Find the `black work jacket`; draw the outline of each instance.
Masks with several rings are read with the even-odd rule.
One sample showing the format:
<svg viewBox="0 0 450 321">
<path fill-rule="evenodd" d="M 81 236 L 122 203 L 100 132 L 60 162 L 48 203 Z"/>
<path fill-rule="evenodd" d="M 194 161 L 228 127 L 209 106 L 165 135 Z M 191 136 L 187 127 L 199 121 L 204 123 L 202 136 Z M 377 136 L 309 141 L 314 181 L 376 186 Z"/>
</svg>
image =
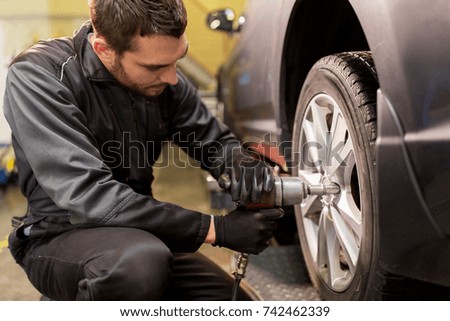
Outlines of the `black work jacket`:
<svg viewBox="0 0 450 321">
<path fill-rule="evenodd" d="M 172 251 L 195 251 L 204 242 L 210 223 L 210 216 L 182 208 L 173 204 L 158 201 L 151 196 L 152 168 L 161 151 L 163 141 L 171 140 L 187 151 L 217 178 L 224 170 L 223 154 L 225 149 L 235 147 L 239 144 L 228 128 L 211 115 L 199 98 L 195 90 L 181 73 L 177 85 L 168 87 L 158 98 L 144 97 L 129 91 L 120 85 L 105 68 L 94 52 L 87 38 L 92 31 L 90 23 L 86 23 L 74 37 L 50 40 L 36 44 L 17 57 L 13 62 L 8 72 L 4 105 L 4 112 L 12 130 L 12 138 L 17 160 L 20 187 L 28 200 L 29 207 L 28 212 L 20 221 L 22 229 L 33 224 L 28 236 L 32 239 L 50 237 L 75 228 L 87 228 L 107 226 L 131 227 L 146 230 L 163 240 Z"/>
</svg>

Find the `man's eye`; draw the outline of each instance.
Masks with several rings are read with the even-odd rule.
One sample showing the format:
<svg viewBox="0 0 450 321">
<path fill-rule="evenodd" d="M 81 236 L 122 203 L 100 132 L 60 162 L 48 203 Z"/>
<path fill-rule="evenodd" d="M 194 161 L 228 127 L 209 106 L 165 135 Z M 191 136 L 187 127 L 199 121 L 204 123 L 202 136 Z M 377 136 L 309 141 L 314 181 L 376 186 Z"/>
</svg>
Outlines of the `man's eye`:
<svg viewBox="0 0 450 321">
<path fill-rule="evenodd" d="M 150 66 L 146 68 L 148 69 L 146 70 L 153 72 L 155 72 L 162 69 L 164 67 L 158 66 L 156 66 L 152 67 L 154 66 Z"/>
</svg>

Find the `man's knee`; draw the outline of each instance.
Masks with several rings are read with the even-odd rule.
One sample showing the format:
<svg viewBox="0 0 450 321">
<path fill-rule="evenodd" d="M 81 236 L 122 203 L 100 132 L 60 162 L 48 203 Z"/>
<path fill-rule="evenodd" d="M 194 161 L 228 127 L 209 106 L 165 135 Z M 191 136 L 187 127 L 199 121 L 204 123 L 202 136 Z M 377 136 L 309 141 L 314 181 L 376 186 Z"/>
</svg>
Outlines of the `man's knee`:
<svg viewBox="0 0 450 321">
<path fill-rule="evenodd" d="M 87 295 L 90 299 L 111 300 L 158 300 L 168 285 L 173 262 L 173 257 L 171 252 L 162 241 L 150 234 L 144 235 L 137 238 L 135 234 L 131 240 L 125 240 L 123 244 L 112 250 L 97 261 L 87 265 L 85 270 L 86 278 L 85 282 L 80 282 L 79 293 L 80 299 Z M 137 234 L 146 233 L 140 230 Z"/>
</svg>

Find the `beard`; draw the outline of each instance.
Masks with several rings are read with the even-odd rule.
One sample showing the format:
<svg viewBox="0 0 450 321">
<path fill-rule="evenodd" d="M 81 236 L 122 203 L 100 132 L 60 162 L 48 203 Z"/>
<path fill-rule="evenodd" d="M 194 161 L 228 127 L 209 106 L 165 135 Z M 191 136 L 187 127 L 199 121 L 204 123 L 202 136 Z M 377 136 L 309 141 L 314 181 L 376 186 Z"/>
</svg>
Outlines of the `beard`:
<svg viewBox="0 0 450 321">
<path fill-rule="evenodd" d="M 133 81 L 128 75 L 125 71 L 119 59 L 116 58 L 111 68 L 110 72 L 122 86 L 133 92 L 134 92 L 142 96 L 151 97 L 156 97 L 160 95 L 169 84 L 161 83 L 153 85 L 147 86 L 140 85 Z"/>
</svg>

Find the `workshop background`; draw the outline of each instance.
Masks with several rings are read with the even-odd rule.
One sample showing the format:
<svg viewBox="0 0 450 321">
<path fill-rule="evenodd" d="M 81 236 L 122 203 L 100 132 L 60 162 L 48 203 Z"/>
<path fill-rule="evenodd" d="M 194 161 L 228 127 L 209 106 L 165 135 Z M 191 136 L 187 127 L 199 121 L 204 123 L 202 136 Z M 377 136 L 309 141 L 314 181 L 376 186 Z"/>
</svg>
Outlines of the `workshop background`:
<svg viewBox="0 0 450 321">
<path fill-rule="evenodd" d="M 24 49 L 41 39 L 66 36 L 71 36 L 80 26 L 84 21 L 88 20 L 88 11 L 87 0 L 35 0 L 31 1 L 21 0 L 1 0 L 0 5 L 0 91 L 3 95 L 7 67 L 11 59 Z M 206 17 L 209 12 L 226 7 L 233 8 L 237 14 L 242 13 L 246 0 L 184 0 L 188 13 L 188 27 L 186 32 L 190 47 L 188 56 L 181 64 L 185 71 L 190 74 L 202 89 L 213 90 L 215 85 L 214 76 L 219 66 L 224 62 L 231 50 L 235 41 L 229 35 L 212 31 L 206 27 Z M 0 122 L 0 144 L 6 144 L 10 142 L 10 131 L 1 111 Z"/>
<path fill-rule="evenodd" d="M 87 0 L 36 0 L 32 1 L 18 0 L 2 0 L 0 4 L 0 92 L 3 97 L 7 67 L 12 58 L 26 48 L 41 39 L 65 36 L 71 36 L 88 17 Z M 234 9 L 237 16 L 241 14 L 245 7 L 245 0 L 185 0 L 189 21 L 186 33 L 190 46 L 188 56 L 179 62 L 179 66 L 197 86 L 205 102 L 214 114 L 220 114 L 215 96 L 216 84 L 215 74 L 220 66 L 227 58 L 236 41 L 235 37 L 222 32 L 211 31 L 206 25 L 206 17 L 208 13 L 225 7 Z M 15 182 L 14 154 L 10 145 L 10 130 L 1 110 L 0 117 L 0 300 L 29 301 L 40 300 L 41 296 L 29 282 L 25 274 L 18 265 L 14 263 L 7 248 L 7 237 L 11 229 L 10 221 L 13 216 L 22 215 L 26 210 L 26 202 Z M 223 214 L 228 211 L 223 207 L 232 206 L 230 199 L 223 195 L 217 196 L 217 183 L 197 166 L 187 155 L 172 145 L 168 145 L 163 152 L 155 173 L 154 194 L 157 199 L 175 203 L 188 208 L 206 213 Z M 310 285 L 305 271 L 300 269 L 294 269 L 295 273 L 279 267 L 280 261 L 276 259 L 275 266 L 269 249 L 266 254 L 252 260 L 253 268 L 249 267 L 247 287 L 256 299 L 291 300 L 303 299 L 308 300 L 317 299 L 317 295 Z M 230 273 L 234 267 L 235 252 L 206 245 L 200 250 Z M 286 250 L 295 252 L 294 257 L 299 258 L 298 246 Z M 265 268 L 269 264 L 276 274 L 266 274 Z M 277 287 L 272 286 L 274 276 L 277 279 Z M 264 258 L 272 259 L 272 263 L 264 262 Z M 299 282 L 305 286 L 299 287 Z"/>
</svg>

